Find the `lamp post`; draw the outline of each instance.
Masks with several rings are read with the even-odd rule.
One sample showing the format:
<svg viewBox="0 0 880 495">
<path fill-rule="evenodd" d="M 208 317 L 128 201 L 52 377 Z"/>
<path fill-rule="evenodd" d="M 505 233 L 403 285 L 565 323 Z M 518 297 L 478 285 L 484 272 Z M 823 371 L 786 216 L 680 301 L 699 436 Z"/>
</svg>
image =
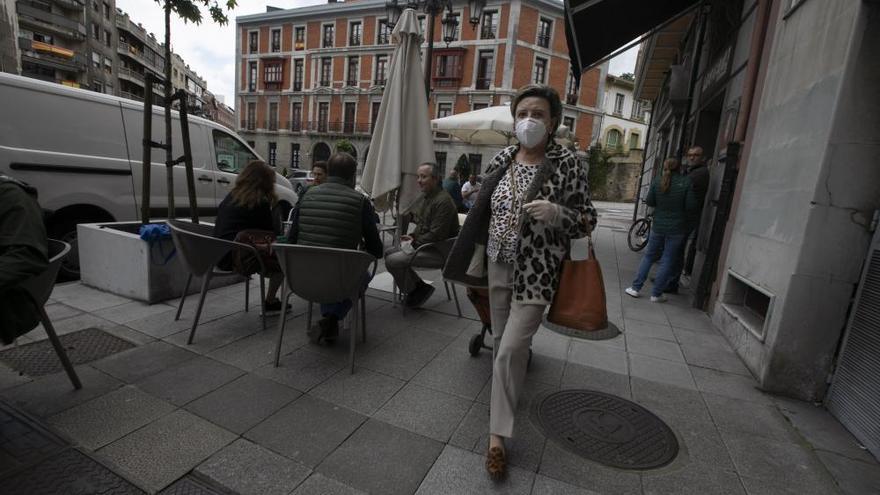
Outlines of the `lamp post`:
<svg viewBox="0 0 880 495">
<path fill-rule="evenodd" d="M 388 24 L 390 28 L 396 24 L 402 11 L 406 8 L 411 8 L 415 10 L 421 10 L 427 14 L 427 32 L 426 37 L 428 44 L 426 52 L 425 77 L 425 84 L 426 96 L 430 101 L 431 87 L 431 79 L 433 68 L 433 56 L 434 28 L 436 17 L 446 11 L 446 15 L 441 22 L 443 29 L 443 40 L 448 44 L 454 41 L 459 22 L 453 14 L 453 0 L 386 0 L 386 12 L 388 16 Z M 469 21 L 474 30 L 479 25 L 486 0 L 468 0 L 469 14 Z"/>
</svg>

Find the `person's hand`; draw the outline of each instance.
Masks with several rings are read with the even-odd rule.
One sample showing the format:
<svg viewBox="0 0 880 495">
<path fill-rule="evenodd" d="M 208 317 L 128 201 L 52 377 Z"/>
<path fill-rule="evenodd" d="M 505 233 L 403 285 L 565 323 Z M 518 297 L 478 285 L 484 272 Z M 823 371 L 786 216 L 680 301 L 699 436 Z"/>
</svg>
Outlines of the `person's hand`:
<svg viewBox="0 0 880 495">
<path fill-rule="evenodd" d="M 523 207 L 527 213 L 537 220 L 547 223 L 551 223 L 555 220 L 558 213 L 558 206 L 555 204 L 546 200 L 534 200 L 534 201 L 524 204 Z"/>
</svg>

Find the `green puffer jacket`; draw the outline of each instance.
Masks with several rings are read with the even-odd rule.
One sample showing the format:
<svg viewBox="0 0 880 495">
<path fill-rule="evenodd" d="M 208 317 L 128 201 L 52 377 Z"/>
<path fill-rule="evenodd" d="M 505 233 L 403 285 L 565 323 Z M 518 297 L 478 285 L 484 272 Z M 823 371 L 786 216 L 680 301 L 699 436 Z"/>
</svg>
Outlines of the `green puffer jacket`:
<svg viewBox="0 0 880 495">
<path fill-rule="evenodd" d="M 689 177 L 674 173 L 671 178 L 671 183 L 668 191 L 664 193 L 661 189 L 661 177 L 657 177 L 652 184 L 646 200 L 646 204 L 655 208 L 652 229 L 655 233 L 667 235 L 686 234 L 690 231 L 690 220 L 693 213 L 698 207 L 691 180 Z"/>
</svg>

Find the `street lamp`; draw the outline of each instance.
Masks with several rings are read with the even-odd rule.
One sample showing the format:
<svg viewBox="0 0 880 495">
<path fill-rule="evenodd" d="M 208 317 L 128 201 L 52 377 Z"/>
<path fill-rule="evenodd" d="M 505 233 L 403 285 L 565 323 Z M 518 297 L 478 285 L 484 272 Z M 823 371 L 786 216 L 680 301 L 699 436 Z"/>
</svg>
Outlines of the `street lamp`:
<svg viewBox="0 0 880 495">
<path fill-rule="evenodd" d="M 427 31 L 426 38 L 428 42 L 426 53 L 427 61 L 425 65 L 425 83 L 426 95 L 430 100 L 431 84 L 431 78 L 433 67 L 433 47 L 434 27 L 436 16 L 446 11 L 446 15 L 441 22 L 443 26 L 443 40 L 449 45 L 455 38 L 455 33 L 459 23 L 453 12 L 453 0 L 386 0 L 386 11 L 388 18 L 388 24 L 391 28 L 396 24 L 402 11 L 406 8 L 420 9 L 428 15 L 427 22 Z M 474 30 L 479 25 L 486 0 L 468 0 L 468 6 L 470 14 L 469 21 Z"/>
</svg>

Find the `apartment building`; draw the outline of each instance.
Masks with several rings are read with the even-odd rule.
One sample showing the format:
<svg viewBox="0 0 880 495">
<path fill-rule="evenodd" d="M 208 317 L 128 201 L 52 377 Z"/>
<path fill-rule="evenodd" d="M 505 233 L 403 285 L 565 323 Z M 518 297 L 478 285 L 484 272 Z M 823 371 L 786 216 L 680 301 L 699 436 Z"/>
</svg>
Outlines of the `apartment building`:
<svg viewBox="0 0 880 495">
<path fill-rule="evenodd" d="M 351 142 L 362 165 L 366 157 L 394 47 L 383 0 L 357 0 L 248 15 L 236 18 L 236 109 L 239 131 L 270 164 L 279 167 L 308 167 L 313 162 L 328 157 L 339 140 Z M 561 2 L 550 0 L 507 0 L 488 2 L 476 30 L 468 22 L 470 15 L 466 1 L 453 2 L 453 11 L 459 22 L 453 41 L 444 43 L 440 15 L 436 18 L 431 78 L 430 115 L 441 117 L 509 102 L 519 87 L 535 82 L 553 85 L 565 99 L 563 123 L 572 130 L 578 149 L 584 150 L 597 139 L 604 66 L 584 73 L 578 87 L 571 76 Z M 439 166 L 450 169 L 463 155 L 476 171 L 499 149 L 495 147 L 472 146 L 438 135 L 434 144 Z M 419 11 L 418 18 L 425 34 L 426 16 Z"/>
</svg>

